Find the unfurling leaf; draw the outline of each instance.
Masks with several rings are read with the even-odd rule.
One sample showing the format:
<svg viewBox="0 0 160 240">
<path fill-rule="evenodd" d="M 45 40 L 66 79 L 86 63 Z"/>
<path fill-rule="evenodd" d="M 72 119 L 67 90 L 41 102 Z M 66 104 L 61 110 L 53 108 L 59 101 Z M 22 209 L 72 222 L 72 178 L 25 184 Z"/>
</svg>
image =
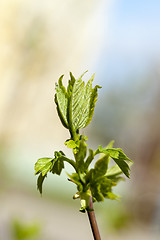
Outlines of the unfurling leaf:
<svg viewBox="0 0 160 240">
<path fill-rule="evenodd" d="M 93 89 L 92 87 L 92 83 L 94 78 L 94 74 L 86 84 L 86 86 L 84 81 L 82 81 L 82 78 L 84 74 L 82 74 L 80 78 L 76 80 L 73 76 L 71 72 L 70 74 L 71 80 L 69 80 L 69 82 L 67 90 L 65 88 L 62 83 L 62 80 L 63 76 L 60 77 L 57 85 L 56 86 L 55 102 L 57 106 L 57 108 L 58 114 L 61 120 L 64 127 L 69 128 L 71 134 L 75 133 L 80 129 L 85 128 L 90 122 L 92 118 L 96 101 L 97 101 L 97 89 L 100 88 L 97 84 Z"/>
<path fill-rule="evenodd" d="M 113 167 L 109 168 L 106 174 L 106 176 L 114 176 L 122 174 L 122 170 L 120 169 L 118 165 L 114 165 Z"/>
<path fill-rule="evenodd" d="M 129 178 L 129 170 L 130 172 L 129 164 L 125 161 L 128 161 L 133 162 L 123 153 L 122 149 L 116 148 L 118 149 L 114 148 L 102 148 L 100 145 L 99 147 L 99 151 L 100 153 L 109 154 L 109 155 L 116 163 L 124 174 Z"/>
<path fill-rule="evenodd" d="M 61 151 L 57 152 L 59 151 L 55 151 L 54 154 L 55 158 L 54 159 L 54 163 L 52 167 L 51 172 L 54 174 L 60 175 L 62 170 L 64 167 L 63 157 L 65 156 L 63 152 Z"/>
<path fill-rule="evenodd" d="M 78 143 L 77 145 L 75 141 L 71 139 L 72 140 L 67 140 L 65 143 L 65 144 L 68 148 L 72 148 L 73 149 L 77 147 L 78 147 Z"/>
<path fill-rule="evenodd" d="M 94 153 L 92 149 L 89 149 L 89 155 L 86 160 L 85 163 L 85 170 L 88 170 L 88 168 L 94 158 Z"/>
<path fill-rule="evenodd" d="M 55 162 L 54 166 L 53 164 L 52 172 L 54 175 L 54 173 L 58 175 L 60 175 L 62 170 L 64 167 L 64 161 L 63 163 L 62 159 L 58 158 Z"/>
<path fill-rule="evenodd" d="M 68 99 L 67 95 L 66 90 L 62 83 L 63 75 L 59 78 L 58 83 L 57 85 L 56 83 L 56 91 L 55 98 L 55 102 L 57 106 L 57 111 L 61 121 L 64 126 L 64 127 L 68 128 L 67 112 L 68 104 Z"/>
<path fill-rule="evenodd" d="M 119 166 L 117 164 L 107 170 L 106 176 L 112 178 L 113 177 L 117 177 L 121 174 L 123 173 Z M 128 163 L 129 167 L 133 165 L 132 164 L 134 163 L 130 162 Z"/>
<path fill-rule="evenodd" d="M 84 135 L 82 135 L 80 140 L 78 149 L 74 155 L 75 155 L 75 157 L 77 168 L 81 173 L 85 171 L 84 159 L 85 159 L 87 152 L 87 144 L 85 142 L 85 138 L 82 136 Z"/>
<path fill-rule="evenodd" d="M 105 176 L 95 179 L 91 182 L 91 187 L 90 185 L 92 195 L 94 200 L 94 201 L 98 201 L 99 202 L 104 200 L 104 198 L 114 199 L 118 199 L 118 196 L 112 193 L 112 187 L 116 185 L 116 183 L 110 179 L 109 179 Z"/>
<path fill-rule="evenodd" d="M 69 148 L 73 149 L 73 153 L 75 154 L 79 151 L 79 147 L 80 141 L 79 139 L 75 141 L 71 139 L 67 140 L 66 139 L 65 145 Z"/>
<path fill-rule="evenodd" d="M 95 176 L 102 176 L 106 174 L 108 168 L 109 158 L 109 154 L 106 154 L 98 160 L 97 161 L 95 164 L 94 168 L 95 174 Z"/>
<path fill-rule="evenodd" d="M 64 167 L 64 162 L 62 161 L 69 161 L 69 159 L 65 158 L 64 154 L 61 150 L 60 152 L 55 151 L 54 155 L 56 156 L 53 158 L 42 158 L 38 159 L 35 165 L 35 173 L 36 175 L 39 174 L 37 181 L 37 187 L 41 194 L 42 194 L 42 185 L 44 181 L 45 177 L 47 177 L 47 173 L 50 172 L 54 173 L 58 175 L 60 175 L 62 170 Z"/>
<path fill-rule="evenodd" d="M 100 160 L 99 158 L 95 164 L 94 169 L 94 174 L 97 176 L 102 176 L 106 174 L 108 169 L 108 165 L 110 160 L 110 155 L 107 153 L 102 153 L 104 152 L 99 150 L 99 149 L 103 149 L 101 147 L 101 145 L 98 150 L 95 153 L 96 154 L 101 153 L 100 156 Z M 113 147 L 114 141 L 111 141 L 107 146 L 105 149 L 107 149 Z"/>
<path fill-rule="evenodd" d="M 38 159 L 38 160 L 35 165 L 35 174 L 43 173 L 42 174 L 42 176 L 46 175 L 51 169 L 52 168 L 52 164 L 53 158 L 42 158 Z"/>
<path fill-rule="evenodd" d="M 38 160 L 35 165 L 35 173 L 36 175 L 39 174 L 37 181 L 37 188 L 42 195 L 42 187 L 44 180 L 46 177 L 48 172 L 51 171 L 53 164 L 53 158 L 42 158 L 38 159 Z"/>
</svg>

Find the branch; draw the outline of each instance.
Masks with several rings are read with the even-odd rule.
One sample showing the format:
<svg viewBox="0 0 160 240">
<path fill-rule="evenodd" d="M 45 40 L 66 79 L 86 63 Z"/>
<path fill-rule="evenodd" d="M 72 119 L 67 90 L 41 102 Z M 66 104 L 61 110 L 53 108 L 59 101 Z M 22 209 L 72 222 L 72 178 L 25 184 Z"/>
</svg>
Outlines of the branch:
<svg viewBox="0 0 160 240">
<path fill-rule="evenodd" d="M 90 224 L 92 231 L 94 239 L 95 240 L 101 240 L 101 239 L 97 223 L 94 210 L 87 210 L 88 217 L 90 222 Z M 89 208 L 92 209 L 93 209 L 93 205 L 92 196 L 90 198 Z"/>
</svg>

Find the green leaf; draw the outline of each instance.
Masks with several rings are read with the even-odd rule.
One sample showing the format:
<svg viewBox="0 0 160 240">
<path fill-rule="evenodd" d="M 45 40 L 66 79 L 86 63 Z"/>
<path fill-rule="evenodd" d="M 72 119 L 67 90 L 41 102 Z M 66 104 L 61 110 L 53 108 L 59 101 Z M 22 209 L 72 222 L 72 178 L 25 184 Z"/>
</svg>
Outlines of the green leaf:
<svg viewBox="0 0 160 240">
<path fill-rule="evenodd" d="M 84 140 L 83 136 L 81 136 L 81 139 L 79 145 L 78 151 L 75 155 L 76 165 L 79 172 L 84 172 L 85 170 L 84 160 L 86 156 L 87 152 L 87 145 Z"/>
<path fill-rule="evenodd" d="M 92 195 L 94 201 L 101 202 L 99 201 L 104 201 L 104 198 L 101 192 L 100 188 L 100 184 L 96 183 L 90 185 L 92 186 L 90 187 Z"/>
<path fill-rule="evenodd" d="M 42 158 L 38 159 L 38 160 L 35 165 L 35 174 L 39 174 L 37 181 L 37 188 L 42 195 L 42 185 L 44 180 L 47 175 L 48 172 L 51 171 L 53 164 L 53 160 L 55 159 L 51 158 Z"/>
<path fill-rule="evenodd" d="M 120 196 L 115 194 L 112 192 L 108 192 L 105 198 L 107 198 L 113 200 L 119 200 L 120 198 Z"/>
<path fill-rule="evenodd" d="M 95 104 L 97 100 L 97 89 L 100 88 L 97 84 L 92 90 L 92 83 L 94 78 L 94 74 L 86 84 L 86 86 L 84 81 L 82 81 L 82 78 L 84 74 L 82 74 L 80 78 L 76 80 L 73 76 L 71 72 L 70 75 L 71 79 L 70 79 L 68 84 L 67 91 L 66 90 L 62 83 L 62 80 L 63 76 L 60 77 L 58 83 L 56 86 L 55 102 L 56 102 L 58 114 L 61 120 L 63 125 L 70 130 L 71 135 L 74 139 L 75 134 L 78 130 L 83 128 L 87 126 L 90 122 L 92 118 L 95 106 Z"/>
<path fill-rule="evenodd" d="M 87 170 L 90 164 L 94 158 L 94 154 L 92 149 L 89 149 L 89 155 L 86 160 L 85 163 L 85 170 Z"/>
<path fill-rule="evenodd" d="M 97 177 L 102 176 L 106 174 L 108 168 L 109 158 L 109 154 L 105 154 L 103 157 L 98 160 L 97 161 L 95 164 L 94 168 L 95 172 L 95 176 Z"/>
<path fill-rule="evenodd" d="M 103 149 L 100 145 L 99 147 L 99 151 L 100 153 L 109 154 L 109 155 L 116 163 L 125 175 L 129 178 L 129 173 L 130 169 L 128 164 L 125 162 L 128 161 L 132 162 L 123 152 L 121 149 L 117 148 L 118 149 L 112 148 L 105 148 Z"/>
<path fill-rule="evenodd" d="M 129 172 L 130 168 L 129 167 L 132 163 L 132 161 L 125 155 L 121 149 L 116 149 L 112 148 L 114 142 L 113 141 L 108 144 L 106 148 L 102 148 L 101 146 L 92 154 L 95 155 L 100 153 L 104 155 L 95 163 L 94 169 L 90 169 L 86 176 L 86 183 L 91 185 L 90 186 L 90 187 L 94 201 L 103 201 L 105 197 L 113 200 L 114 199 L 119 199 L 119 196 L 115 195 L 112 191 L 112 187 L 116 186 L 119 181 L 124 179 L 123 178 L 119 176 L 122 172 L 123 173 L 128 177 L 129 177 Z M 118 164 L 108 170 L 108 166 L 109 160 L 111 158 Z M 129 165 L 128 163 L 127 165 L 126 161 L 130 161 Z"/>
<path fill-rule="evenodd" d="M 92 168 L 87 172 L 86 177 L 86 184 L 91 184 L 95 182 L 95 176 L 94 178 L 95 174 L 94 176 L 95 170 Z"/>
<path fill-rule="evenodd" d="M 55 158 L 54 159 L 54 165 L 53 163 L 51 171 L 54 175 L 54 173 L 58 175 L 60 175 L 63 168 L 64 168 L 64 164 L 63 160 L 64 161 L 63 157 L 65 157 L 64 153 L 61 151 L 57 152 L 59 151 L 55 151 L 54 154 Z"/>
<path fill-rule="evenodd" d="M 128 164 L 125 162 L 128 161 L 132 162 L 123 152 L 121 149 L 107 149 L 107 150 L 109 153 L 111 157 L 117 164 L 124 174 L 129 178 L 129 172 L 130 168 Z"/>
<path fill-rule="evenodd" d="M 74 140 L 67 140 L 65 143 L 65 144 L 68 148 L 72 148 L 73 149 L 77 147 L 78 146 Z"/>
<path fill-rule="evenodd" d="M 124 178 L 118 175 L 114 175 L 112 176 L 107 176 L 109 180 L 110 179 L 112 182 L 113 183 L 115 184 L 115 187 L 118 183 L 118 182 L 126 180 Z"/>
<path fill-rule="evenodd" d="M 35 165 L 35 174 L 39 174 L 41 172 L 43 177 L 45 175 L 51 170 L 52 166 L 53 158 L 41 158 L 39 159 L 38 160 Z"/>
<path fill-rule="evenodd" d="M 92 83 L 94 78 L 94 74 L 87 83 L 85 87 L 85 84 L 83 80 L 82 82 L 82 75 L 75 83 L 73 87 L 71 107 L 72 114 L 72 118 L 73 126 L 75 130 L 85 128 L 90 122 L 92 118 L 94 110 L 96 99 L 97 101 L 97 90 L 99 87 L 100 86 L 96 86 L 93 90 L 92 87 Z"/>
<path fill-rule="evenodd" d="M 120 162 L 118 158 L 118 160 L 113 158 L 113 159 L 121 169 L 124 174 L 129 178 L 130 173 L 129 172 L 130 169 L 128 164 L 124 161 L 123 160 L 121 161 Z"/>
<path fill-rule="evenodd" d="M 75 130 L 85 127 L 86 122 L 89 115 L 89 104 L 91 93 L 91 83 L 90 79 L 85 87 L 85 84 L 83 80 L 82 82 L 82 77 L 80 77 L 75 83 L 73 88 L 72 97 L 72 117 L 73 125 Z"/>
<path fill-rule="evenodd" d="M 54 173 L 58 175 L 60 175 L 62 170 L 64 167 L 64 163 L 62 159 L 61 158 L 61 157 L 57 159 L 54 164 L 52 170 L 53 175 Z"/>
<path fill-rule="evenodd" d="M 92 89 L 90 101 L 89 116 L 87 121 L 86 122 L 85 128 L 91 121 L 93 116 L 96 100 L 97 102 L 98 92 L 98 88 L 102 88 L 98 85 L 97 85 L 93 88 L 95 89 Z M 94 78 L 94 75 L 93 76 Z"/>
<path fill-rule="evenodd" d="M 100 202 L 98 201 L 103 201 L 105 197 L 106 198 L 112 199 L 116 199 L 119 197 L 117 196 L 116 195 L 112 193 L 112 187 L 116 185 L 112 180 L 107 178 L 106 176 L 101 176 L 103 177 L 98 178 L 91 182 L 91 186 L 90 187 L 94 200 Z"/>
<path fill-rule="evenodd" d="M 37 181 L 37 187 L 41 194 L 42 194 L 42 185 L 44 180 L 47 175 L 48 172 L 56 173 L 56 174 L 60 175 L 61 172 L 64 167 L 64 162 L 62 161 L 66 161 L 69 162 L 74 168 L 74 165 L 70 159 L 66 158 L 63 152 L 61 151 L 55 151 L 54 155 L 55 155 L 54 159 L 52 158 L 42 158 L 38 159 L 38 160 L 35 165 L 35 174 L 39 174 Z"/>
<path fill-rule="evenodd" d="M 122 170 L 120 169 L 118 165 L 114 165 L 113 167 L 109 168 L 106 174 L 106 176 L 112 176 L 122 174 Z"/>
<path fill-rule="evenodd" d="M 76 80 L 71 72 L 70 73 L 70 78 L 72 79 L 69 80 L 67 90 L 68 98 L 70 98 L 72 94 L 74 83 L 75 85 Z"/>
<path fill-rule="evenodd" d="M 119 166 L 117 164 L 107 170 L 106 176 L 109 177 L 115 177 L 123 173 Z M 133 165 L 133 163 L 131 162 L 127 165 L 129 165 L 129 167 Z"/>
<path fill-rule="evenodd" d="M 97 176 L 101 176 L 105 175 L 108 169 L 108 167 L 110 159 L 110 155 L 107 153 L 101 153 L 100 152 L 98 148 L 98 152 L 100 153 L 100 158 L 95 164 L 95 167 L 94 168 Z M 114 142 L 115 141 L 111 141 L 107 146 L 105 149 L 111 148 L 113 146 Z M 102 149 L 101 146 L 99 148 Z"/>
<path fill-rule="evenodd" d="M 113 158 L 117 159 L 126 160 L 132 162 L 123 152 L 123 150 L 119 148 L 115 149 L 117 148 L 111 148 L 109 149 L 108 147 L 107 151 L 110 155 L 112 159 Z"/>
<path fill-rule="evenodd" d="M 73 153 L 75 154 L 78 153 L 79 149 L 80 141 L 77 137 L 77 140 L 75 141 L 71 139 L 66 141 L 65 144 L 67 147 L 73 149 Z"/>
<path fill-rule="evenodd" d="M 106 150 L 109 148 L 112 148 L 114 143 L 114 140 L 110 141 L 108 145 L 104 148 L 102 148 L 101 144 L 98 149 L 94 152 L 94 156 L 101 153 L 107 154 Z"/>
<path fill-rule="evenodd" d="M 112 191 L 112 186 L 114 186 L 111 180 L 106 177 L 102 177 L 104 178 L 101 178 L 99 182 L 100 186 L 100 190 L 104 197 L 107 198 L 108 198 L 108 193 Z"/>
<path fill-rule="evenodd" d="M 68 128 L 67 112 L 68 110 L 68 98 L 66 90 L 62 83 L 63 75 L 59 78 L 58 83 L 57 85 L 56 83 L 56 91 L 55 98 L 55 102 L 57 106 L 57 111 L 60 119 L 62 123 L 65 128 Z"/>
<path fill-rule="evenodd" d="M 42 172 L 38 177 L 37 184 L 37 188 L 39 191 L 41 195 L 42 193 L 42 187 L 44 180 L 45 179 L 47 175 L 42 176 Z"/>
</svg>

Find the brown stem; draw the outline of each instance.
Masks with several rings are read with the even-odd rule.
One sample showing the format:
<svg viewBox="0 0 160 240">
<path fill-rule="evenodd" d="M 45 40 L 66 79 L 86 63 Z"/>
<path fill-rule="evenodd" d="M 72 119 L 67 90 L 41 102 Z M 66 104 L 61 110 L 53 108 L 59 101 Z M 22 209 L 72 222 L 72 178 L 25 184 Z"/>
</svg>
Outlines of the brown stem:
<svg viewBox="0 0 160 240">
<path fill-rule="evenodd" d="M 88 217 L 90 222 L 90 224 L 92 231 L 94 239 L 95 240 L 101 240 L 101 239 L 97 223 L 94 210 L 92 211 L 87 210 Z M 92 209 L 93 209 L 93 204 L 92 197 L 90 197 L 90 201 L 89 208 Z"/>
</svg>

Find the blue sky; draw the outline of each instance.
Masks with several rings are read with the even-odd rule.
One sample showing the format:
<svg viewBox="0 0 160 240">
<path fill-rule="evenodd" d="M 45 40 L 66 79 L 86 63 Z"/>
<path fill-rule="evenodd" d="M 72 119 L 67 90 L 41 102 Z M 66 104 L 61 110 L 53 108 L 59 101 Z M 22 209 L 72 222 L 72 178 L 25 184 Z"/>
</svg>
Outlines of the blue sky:
<svg viewBox="0 0 160 240">
<path fill-rule="evenodd" d="M 106 41 L 105 45 L 105 41 L 99 58 L 97 62 L 97 67 L 96 72 L 102 76 L 107 75 L 110 80 L 111 81 L 118 78 L 120 82 L 124 78 L 129 74 L 133 72 L 137 74 L 142 74 L 155 64 L 159 60 L 160 62 L 160 0 L 149 0 L 151 1 L 143 0 L 136 0 L 132 1 L 124 0 L 116 0 L 113 5 L 111 9 L 110 17 L 109 22 L 109 32 L 105 26 L 105 21 L 107 16 L 104 15 L 103 30 L 104 28 L 103 36 Z"/>
</svg>

